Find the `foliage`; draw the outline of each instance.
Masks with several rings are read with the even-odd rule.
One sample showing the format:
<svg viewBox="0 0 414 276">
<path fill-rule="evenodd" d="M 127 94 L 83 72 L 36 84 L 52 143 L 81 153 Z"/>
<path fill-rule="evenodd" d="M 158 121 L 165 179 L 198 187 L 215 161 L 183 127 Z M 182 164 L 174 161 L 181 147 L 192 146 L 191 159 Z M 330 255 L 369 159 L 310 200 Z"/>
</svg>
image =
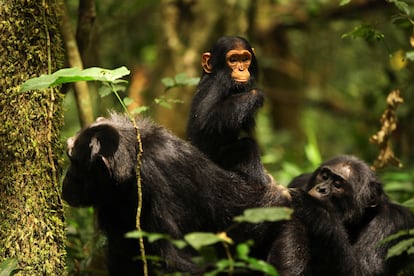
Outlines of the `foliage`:
<svg viewBox="0 0 414 276">
<path fill-rule="evenodd" d="M 155 98 L 154 101 L 157 104 L 163 107 L 170 109 L 172 109 L 172 104 L 183 103 L 183 101 L 181 100 L 168 98 L 165 96 L 160 96 L 162 97 Z"/>
<path fill-rule="evenodd" d="M 13 275 L 19 270 L 18 267 L 18 260 L 16 259 L 7 259 L 0 263 L 0 276 L 6 276 Z"/>
<path fill-rule="evenodd" d="M 201 255 L 194 260 L 201 265 L 208 263 L 214 260 L 215 264 L 215 269 L 205 274 L 210 276 L 217 275 L 224 272 L 230 274 L 239 269 L 251 271 L 259 271 L 268 275 L 278 275 L 274 267 L 264 261 L 249 257 L 250 246 L 252 245 L 252 240 L 234 245 L 234 241 L 228 236 L 226 232 L 217 233 L 201 232 L 195 232 L 186 234 L 182 240 L 178 240 L 172 239 L 169 235 L 158 233 L 150 233 L 142 231 L 133 231 L 126 234 L 127 238 L 147 238 L 148 242 L 154 242 L 161 239 L 166 239 L 175 246 L 182 249 L 187 246 L 191 246 Z M 243 214 L 234 218 L 235 222 L 240 223 L 244 222 L 251 223 L 272 222 L 290 219 L 292 213 L 291 209 L 283 207 L 271 207 L 267 208 L 254 208 L 245 210 Z M 217 259 L 218 256 L 213 247 L 221 243 L 225 250 L 227 258 L 223 259 Z M 234 256 L 232 256 L 229 246 L 235 246 Z M 237 227 L 236 224 L 230 228 Z"/>
<path fill-rule="evenodd" d="M 130 72 L 126 67 L 122 67 L 112 70 L 105 69 L 97 67 L 93 67 L 87 69 L 69 68 L 61 69 L 57 71 L 52 74 L 44 74 L 39 77 L 30 79 L 23 83 L 20 90 L 24 92 L 31 90 L 40 90 L 66 83 L 70 83 L 80 81 L 95 81 L 110 82 L 116 84 L 121 83 L 125 81 L 119 79 L 129 74 Z"/>
<path fill-rule="evenodd" d="M 283 207 L 270 207 L 268 208 L 254 208 L 248 209 L 244 211 L 243 215 L 235 217 L 234 220 L 239 223 L 244 222 L 252 223 L 269 222 L 273 222 L 277 221 L 290 219 L 293 212 L 292 209 Z"/>
<path fill-rule="evenodd" d="M 379 41 L 384 40 L 384 34 L 383 34 L 377 30 L 371 25 L 367 24 L 361 24 L 353 29 L 352 31 L 343 35 L 342 38 L 347 38 L 349 37 L 354 39 L 357 38 L 362 38 L 367 40 L 368 41 Z"/>
<path fill-rule="evenodd" d="M 398 242 L 394 245 L 390 247 L 387 254 L 387 258 L 391 258 L 391 257 L 400 255 L 405 252 L 409 254 L 414 254 L 414 229 L 409 229 L 411 230 L 404 230 L 400 231 L 395 234 L 389 236 L 383 240 L 382 239 L 381 244 L 385 244 L 394 241 L 398 239 L 405 238 Z"/>
<path fill-rule="evenodd" d="M 180 73 L 174 76 L 174 78 L 168 77 L 164 78 L 161 80 L 165 87 L 165 90 L 168 90 L 177 87 L 189 86 L 193 86 L 197 85 L 200 79 L 201 78 L 191 78 L 186 75 L 186 73 Z"/>
</svg>

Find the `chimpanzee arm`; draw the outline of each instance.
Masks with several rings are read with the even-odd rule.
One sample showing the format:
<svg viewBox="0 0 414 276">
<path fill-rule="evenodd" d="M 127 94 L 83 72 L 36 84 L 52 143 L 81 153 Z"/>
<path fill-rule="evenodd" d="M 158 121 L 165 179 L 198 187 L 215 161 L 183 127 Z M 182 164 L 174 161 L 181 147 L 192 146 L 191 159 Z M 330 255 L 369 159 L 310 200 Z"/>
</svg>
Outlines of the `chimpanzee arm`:
<svg viewBox="0 0 414 276">
<path fill-rule="evenodd" d="M 249 131 L 254 127 L 254 117 L 257 110 L 263 105 L 264 97 L 262 90 L 254 89 L 242 93 L 230 94 L 223 91 L 218 85 L 213 83 L 209 89 L 200 89 L 195 95 L 193 101 L 193 106 L 190 119 L 193 125 L 189 128 L 194 127 L 206 133 L 210 133 L 219 134 L 223 131 L 227 132 L 238 131 L 242 129 Z"/>
<path fill-rule="evenodd" d="M 352 246 L 348 238 L 347 232 L 338 214 L 329 203 L 319 201 L 311 197 L 305 191 L 297 190 L 292 193 L 292 204 L 294 208 L 294 217 L 300 221 L 304 226 L 308 235 L 310 255 L 312 256 L 310 269 L 313 275 L 361 275 L 359 261 L 353 251 Z"/>
<path fill-rule="evenodd" d="M 360 233 L 356 242 L 353 246 L 355 254 L 361 262 L 361 268 L 364 274 L 362 275 L 396 275 L 409 265 L 414 263 L 414 255 L 403 254 L 387 259 L 386 256 L 389 248 L 404 239 L 411 238 L 413 236 L 403 236 L 398 239 L 388 243 L 380 243 L 383 239 L 402 230 L 412 229 L 414 226 L 414 215 L 407 209 L 394 203 L 386 202 L 383 206 L 379 206 L 369 211 L 377 215 L 364 227 L 365 230 Z"/>
</svg>

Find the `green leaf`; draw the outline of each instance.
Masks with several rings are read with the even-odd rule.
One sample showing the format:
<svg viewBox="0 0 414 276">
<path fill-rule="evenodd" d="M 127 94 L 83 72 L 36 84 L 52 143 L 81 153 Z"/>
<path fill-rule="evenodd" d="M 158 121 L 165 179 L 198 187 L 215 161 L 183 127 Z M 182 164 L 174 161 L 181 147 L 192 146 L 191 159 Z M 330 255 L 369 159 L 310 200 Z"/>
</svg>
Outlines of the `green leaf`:
<svg viewBox="0 0 414 276">
<path fill-rule="evenodd" d="M 349 4 L 351 1 L 352 0 L 341 0 L 339 5 L 342 6 Z"/>
<path fill-rule="evenodd" d="M 198 84 L 200 80 L 200 78 L 196 77 L 194 78 L 187 78 L 186 83 L 186 85 L 190 86 L 194 86 L 198 85 Z"/>
<path fill-rule="evenodd" d="M 135 102 L 134 101 L 132 98 L 128 97 L 124 97 L 123 100 L 124 104 L 127 106 Z"/>
<path fill-rule="evenodd" d="M 410 11 L 409 6 L 408 4 L 402 1 L 396 0 L 389 0 L 389 2 L 394 4 L 398 10 L 399 10 L 408 16 L 410 15 Z"/>
<path fill-rule="evenodd" d="M 206 276 L 213 276 L 220 275 L 224 272 L 228 270 L 228 269 L 233 263 L 234 262 L 227 260 L 229 259 L 224 259 L 220 260 L 215 263 L 216 269 L 212 270 L 213 271 L 206 272 L 202 275 Z M 227 274 L 226 272 L 225 274 Z"/>
<path fill-rule="evenodd" d="M 135 108 L 130 112 L 133 114 L 140 114 L 145 112 L 149 110 L 149 107 L 147 106 L 140 106 Z"/>
<path fill-rule="evenodd" d="M 408 208 L 413 209 L 414 209 L 414 198 L 412 198 L 402 203 L 402 205 Z"/>
<path fill-rule="evenodd" d="M 250 248 L 248 244 L 244 243 L 239 243 L 236 248 L 237 256 L 241 259 L 243 260 L 248 258 L 248 254 L 250 253 Z"/>
<path fill-rule="evenodd" d="M 162 98 L 156 98 L 155 97 L 154 102 L 157 104 L 163 107 L 170 109 L 172 108 L 172 105 L 171 104 L 167 102 L 165 98 L 161 97 Z"/>
<path fill-rule="evenodd" d="M 136 231 L 131 231 L 125 234 L 125 237 L 129 238 L 133 238 L 137 239 L 139 238 L 146 237 L 150 243 L 161 239 L 165 239 L 170 240 L 170 236 L 166 234 L 156 233 L 151 233 L 143 231 L 139 231 L 135 230 Z"/>
<path fill-rule="evenodd" d="M 17 259 L 11 258 L 10 259 L 6 259 L 0 263 L 0 276 L 6 276 L 13 275 L 16 270 L 18 270 L 18 263 Z"/>
<path fill-rule="evenodd" d="M 165 79 L 164 77 L 161 81 L 167 89 L 171 88 L 175 86 L 175 82 L 174 79 L 167 77 Z"/>
<path fill-rule="evenodd" d="M 350 32 L 343 35 L 342 34 L 342 38 L 347 38 L 349 37 L 354 39 L 358 38 L 362 38 L 367 40 L 369 41 L 378 40 L 383 40 L 385 36 L 370 25 L 368 24 L 363 24 L 361 25 L 356 27 Z"/>
<path fill-rule="evenodd" d="M 414 229 L 410 229 L 408 230 L 402 230 L 397 232 L 397 233 L 390 235 L 381 241 L 381 244 L 384 244 L 399 238 L 406 235 L 410 235 L 414 236 Z"/>
<path fill-rule="evenodd" d="M 316 144 L 311 143 L 307 143 L 309 144 L 305 145 L 305 153 L 307 158 L 314 167 L 316 167 L 320 164 L 322 159 L 320 153 L 320 152 Z"/>
<path fill-rule="evenodd" d="M 402 182 L 390 181 L 385 184 L 384 189 L 387 192 L 405 192 L 412 193 L 414 190 L 414 188 L 411 182 Z"/>
<path fill-rule="evenodd" d="M 305 153 L 307 158 L 310 162 L 313 168 L 314 167 L 318 167 L 322 161 L 322 159 L 318 145 L 315 131 L 312 127 L 308 126 L 306 128 L 306 135 L 308 139 L 308 143 L 305 146 Z"/>
<path fill-rule="evenodd" d="M 203 247 L 211 245 L 222 242 L 229 243 L 228 237 L 225 236 L 221 233 L 218 234 L 201 232 L 193 232 L 195 233 L 190 233 L 184 236 L 184 240 L 191 246 L 197 250 L 199 250 Z"/>
<path fill-rule="evenodd" d="M 100 88 L 98 91 L 100 97 L 103 98 L 110 95 L 112 92 L 112 90 L 110 86 L 107 86 L 105 85 L 101 87 Z"/>
<path fill-rule="evenodd" d="M 259 223 L 267 221 L 267 222 L 271 222 L 290 219 L 293 212 L 293 210 L 289 208 L 285 207 L 270 207 L 268 208 L 254 208 L 245 210 L 242 216 L 238 216 L 234 218 L 235 221 L 240 222 Z"/>
<path fill-rule="evenodd" d="M 399 242 L 393 246 L 388 249 L 387 257 L 386 257 L 387 259 L 393 257 L 393 256 L 397 256 L 409 250 L 413 250 L 414 244 L 414 238 L 408 238 L 410 239 L 405 239 Z"/>
<path fill-rule="evenodd" d="M 174 77 L 175 81 L 178 85 L 185 85 L 188 78 L 186 74 L 184 73 L 180 73 L 178 74 Z"/>
<path fill-rule="evenodd" d="M 171 240 L 171 243 L 176 247 L 179 249 L 181 249 L 185 248 L 188 244 L 183 240 Z"/>
<path fill-rule="evenodd" d="M 183 86 L 193 86 L 197 85 L 200 79 L 201 78 L 191 78 L 186 75 L 186 73 L 179 73 L 173 78 L 167 77 L 162 79 L 161 81 L 164 85 L 166 88 L 166 90 L 176 87 Z"/>
<path fill-rule="evenodd" d="M 260 260 L 253 258 L 249 258 L 246 260 L 245 261 L 249 263 L 249 266 L 248 267 L 253 270 L 264 272 L 266 275 L 277 276 L 278 274 L 276 270 L 273 266 L 266 262 L 262 260 Z"/>
<path fill-rule="evenodd" d="M 414 51 L 408 51 L 410 52 L 406 52 L 406 59 L 412 61 L 414 61 Z"/>
<path fill-rule="evenodd" d="M 42 75 L 39 77 L 30 79 L 23 83 L 20 89 L 21 92 L 25 92 L 31 90 L 39 90 L 48 88 L 65 83 L 71 83 L 79 81 L 99 81 L 117 83 L 124 82 L 117 79 L 124 77 L 131 72 L 125 67 L 121 67 L 113 70 L 105 69 L 97 67 L 87 68 L 88 69 L 81 70 L 77 68 L 65 68 L 57 71 L 50 75 Z"/>
</svg>

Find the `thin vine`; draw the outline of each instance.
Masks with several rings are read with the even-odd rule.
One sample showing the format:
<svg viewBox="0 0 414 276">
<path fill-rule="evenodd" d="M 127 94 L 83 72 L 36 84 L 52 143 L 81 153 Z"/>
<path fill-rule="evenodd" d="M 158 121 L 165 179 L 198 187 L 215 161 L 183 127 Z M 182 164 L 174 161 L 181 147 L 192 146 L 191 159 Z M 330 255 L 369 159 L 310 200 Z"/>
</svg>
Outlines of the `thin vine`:
<svg viewBox="0 0 414 276">
<path fill-rule="evenodd" d="M 58 183 L 57 170 L 53 158 L 52 139 L 53 125 L 54 105 L 55 99 L 54 88 L 50 88 L 50 105 L 49 112 L 45 111 L 48 115 L 48 131 L 47 135 L 48 145 L 48 157 L 52 172 L 52 180 L 54 184 Z M 46 14 L 47 6 L 45 0 L 42 0 L 42 4 L 43 8 L 42 12 L 43 22 L 45 30 L 46 38 L 47 62 L 48 74 L 51 74 L 52 68 L 52 64 L 50 35 L 48 27 L 46 18 Z"/>
<path fill-rule="evenodd" d="M 137 156 L 136 155 L 137 161 L 136 171 L 137 185 L 137 192 L 138 200 L 136 220 L 136 227 L 137 231 L 142 232 L 141 223 L 141 218 L 143 197 L 142 193 L 141 172 L 141 159 L 143 151 L 142 143 L 140 134 L 138 126 L 135 119 L 128 110 L 125 104 L 121 98 L 115 87 L 113 83 L 109 83 L 111 88 L 111 89 L 122 106 L 127 115 L 131 121 L 136 132 L 136 137 L 138 145 Z M 139 244 L 141 257 L 143 265 L 143 272 L 145 276 L 148 276 L 148 267 L 144 243 L 144 237 L 141 235 L 139 238 Z"/>
</svg>

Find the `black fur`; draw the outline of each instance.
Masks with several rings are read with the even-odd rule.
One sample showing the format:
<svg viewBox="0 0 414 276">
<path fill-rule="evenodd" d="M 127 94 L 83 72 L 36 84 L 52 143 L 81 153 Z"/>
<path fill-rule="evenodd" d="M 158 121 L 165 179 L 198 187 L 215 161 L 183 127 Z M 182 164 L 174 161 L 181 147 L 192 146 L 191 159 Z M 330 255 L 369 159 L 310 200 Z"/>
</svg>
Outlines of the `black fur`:
<svg viewBox="0 0 414 276">
<path fill-rule="evenodd" d="M 294 219 L 286 224 L 282 233 L 275 242 L 272 251 L 269 256 L 269 261 L 275 264 L 280 270 L 281 275 L 396 275 L 403 268 L 413 260 L 404 255 L 386 260 L 387 249 L 393 244 L 380 244 L 381 240 L 399 231 L 414 228 L 414 218 L 412 213 L 406 208 L 391 202 L 383 191 L 382 185 L 367 164 L 352 156 L 339 156 L 324 163 L 312 174 L 305 174 L 293 180 L 291 184 L 302 188 L 292 193 L 292 202 L 295 212 Z"/>
<path fill-rule="evenodd" d="M 258 75 L 258 67 L 255 55 L 248 41 L 240 37 L 230 37 L 226 36 L 219 39 L 211 49 L 211 65 L 214 70 L 210 73 L 203 72 L 199 85 L 193 98 L 187 128 L 187 134 L 190 141 L 194 145 L 220 166 L 238 173 L 252 183 L 263 184 L 268 184 L 270 180 L 261 163 L 259 148 L 253 136 L 256 112 L 263 105 L 264 97 L 263 92 L 255 86 Z M 226 52 L 241 46 L 252 54 L 252 60 L 249 68 L 250 79 L 246 84 L 236 83 L 231 77 L 231 70 L 226 63 Z"/>
<path fill-rule="evenodd" d="M 222 169 L 208 159 L 193 146 L 146 119 L 137 119 L 143 147 L 141 170 L 143 197 L 143 205 L 141 221 L 143 230 L 149 232 L 166 233 L 177 239 L 182 238 L 184 234 L 197 231 L 218 232 L 232 224 L 233 217 L 241 214 L 244 209 L 253 207 L 278 205 L 286 201 L 277 187 L 272 185 L 261 186 L 251 185 L 236 173 Z M 124 234 L 135 229 L 136 221 L 137 197 L 136 161 L 137 149 L 136 133 L 130 120 L 124 116 L 114 114 L 108 119 L 100 119 L 68 141 L 68 152 L 71 162 L 63 183 L 62 197 L 72 206 L 94 206 L 98 215 L 99 227 L 107 234 L 109 254 L 109 269 L 112 275 L 139 275 L 141 271 L 140 262 L 135 259 L 140 254 L 137 240 L 124 238 Z M 165 272 L 182 271 L 197 275 L 203 269 L 191 262 L 192 250 L 179 250 L 164 240 L 155 243 L 147 244 L 147 254 L 160 256 L 165 262 L 160 269 Z M 257 234 L 256 256 L 266 258 L 265 246 L 269 248 L 267 236 L 271 239 L 274 234 L 270 227 L 253 226 Z M 234 236 L 244 238 L 251 228 L 239 231 Z"/>
</svg>

